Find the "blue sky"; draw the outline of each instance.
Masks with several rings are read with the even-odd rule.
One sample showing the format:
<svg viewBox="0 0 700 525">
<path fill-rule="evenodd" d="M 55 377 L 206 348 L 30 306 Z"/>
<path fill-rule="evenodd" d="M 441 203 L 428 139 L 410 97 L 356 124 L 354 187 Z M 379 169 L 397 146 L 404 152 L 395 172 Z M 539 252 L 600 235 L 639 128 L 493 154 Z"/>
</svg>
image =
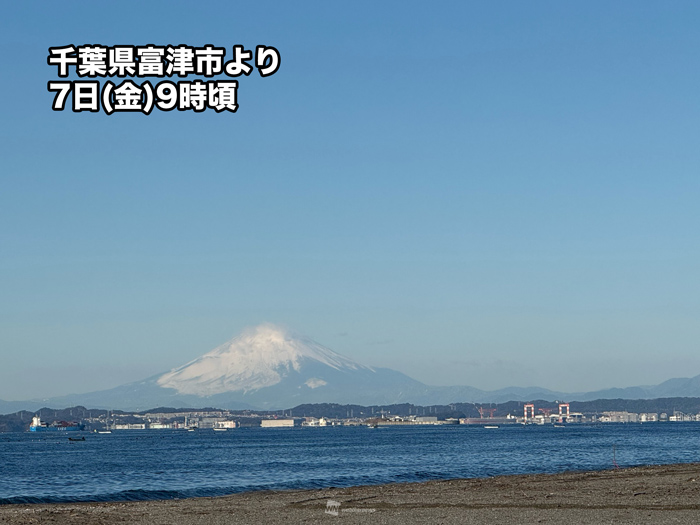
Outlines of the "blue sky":
<svg viewBox="0 0 700 525">
<path fill-rule="evenodd" d="M 700 147 L 699 5 L 691 2 L 482 3 L 356 2 L 351 4 L 262 2 L 245 3 L 124 2 L 118 7 L 77 2 L 63 5 L 6 4 L 0 24 L 0 40 L 5 50 L 0 97 L 0 399 L 19 399 L 95 390 L 146 377 L 193 359 L 252 324 L 270 322 L 287 326 L 367 365 L 393 367 L 429 384 L 466 384 L 486 389 L 534 385 L 569 391 L 656 383 L 671 377 L 700 375 L 699 183 Z M 238 113 L 78 114 L 52 111 L 46 81 L 57 80 L 56 69 L 45 64 L 49 46 L 143 44 L 232 46 L 274 45 L 282 55 L 282 66 L 274 76 L 240 78 Z"/>
</svg>

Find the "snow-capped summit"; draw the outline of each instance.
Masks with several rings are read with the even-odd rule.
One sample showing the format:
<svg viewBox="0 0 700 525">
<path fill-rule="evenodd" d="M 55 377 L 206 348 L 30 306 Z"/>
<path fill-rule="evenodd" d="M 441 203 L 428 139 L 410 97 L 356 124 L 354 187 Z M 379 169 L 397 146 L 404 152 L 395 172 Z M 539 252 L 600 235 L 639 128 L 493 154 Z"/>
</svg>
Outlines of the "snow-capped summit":
<svg viewBox="0 0 700 525">
<path fill-rule="evenodd" d="M 174 389 L 180 394 L 188 394 L 200 396 L 209 396 L 230 392 L 250 392 L 278 384 L 292 372 L 300 372 L 304 369 L 318 369 L 318 365 L 323 365 L 337 371 L 358 371 L 375 372 L 370 368 L 359 364 L 307 338 L 296 336 L 286 330 L 271 324 L 263 324 L 245 331 L 240 335 L 198 358 L 159 377 L 156 383 L 161 387 Z M 326 385 L 327 381 L 317 377 L 310 377 L 301 382 L 312 390 Z"/>
</svg>

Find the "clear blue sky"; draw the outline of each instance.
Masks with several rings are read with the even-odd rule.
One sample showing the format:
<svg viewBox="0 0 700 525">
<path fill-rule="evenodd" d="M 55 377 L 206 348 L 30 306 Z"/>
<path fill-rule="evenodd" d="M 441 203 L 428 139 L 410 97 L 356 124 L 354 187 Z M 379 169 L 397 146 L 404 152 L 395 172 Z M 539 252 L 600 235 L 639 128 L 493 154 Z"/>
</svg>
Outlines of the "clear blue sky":
<svg viewBox="0 0 700 525">
<path fill-rule="evenodd" d="M 700 374 L 700 211 L 700 6 L 695 2 L 452 2 L 334 3 L 240 2 L 5 3 L 0 23 L 3 54 L 0 99 L 0 399 L 20 399 L 102 389 L 161 372 L 199 356 L 253 323 L 283 324 L 367 365 L 393 367 L 429 384 L 466 384 L 487 389 L 534 385 L 570 391 L 656 383 L 672 377 Z M 282 68 L 271 78 L 240 78 L 238 113 L 77 114 L 53 111 L 45 82 L 57 79 L 56 69 L 45 64 L 49 46 L 143 44 L 233 46 L 274 45 L 282 55 Z"/>
</svg>

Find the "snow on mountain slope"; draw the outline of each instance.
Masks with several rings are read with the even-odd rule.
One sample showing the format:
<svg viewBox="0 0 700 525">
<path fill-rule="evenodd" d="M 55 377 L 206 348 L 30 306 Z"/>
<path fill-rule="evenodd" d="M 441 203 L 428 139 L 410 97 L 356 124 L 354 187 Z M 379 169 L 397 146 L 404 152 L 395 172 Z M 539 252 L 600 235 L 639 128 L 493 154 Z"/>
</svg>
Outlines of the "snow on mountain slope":
<svg viewBox="0 0 700 525">
<path fill-rule="evenodd" d="M 310 363 L 321 364 L 336 370 L 368 371 L 373 373 L 373 369 L 359 364 L 309 339 L 293 336 L 285 330 L 270 324 L 264 324 L 250 329 L 206 354 L 181 367 L 174 369 L 158 378 L 157 383 L 161 387 L 175 389 L 178 393 L 202 396 L 210 396 L 227 392 L 241 391 L 245 393 L 278 384 L 292 371 L 299 372 Z M 310 389 L 325 385 L 325 381 L 315 378 L 309 378 L 306 383 Z"/>
</svg>

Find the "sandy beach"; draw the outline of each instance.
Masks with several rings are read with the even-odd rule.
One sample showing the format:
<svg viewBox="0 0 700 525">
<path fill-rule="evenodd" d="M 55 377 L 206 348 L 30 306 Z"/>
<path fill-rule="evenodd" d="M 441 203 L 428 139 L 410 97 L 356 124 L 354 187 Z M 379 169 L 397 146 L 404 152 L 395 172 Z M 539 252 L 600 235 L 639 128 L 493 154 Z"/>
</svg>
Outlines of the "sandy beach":
<svg viewBox="0 0 700 525">
<path fill-rule="evenodd" d="M 23 524 L 43 523 L 64 524 L 108 524 L 112 523 L 165 524 L 331 523 L 339 518 L 345 523 L 377 523 L 396 524 L 425 523 L 468 523 L 472 524 L 535 523 L 597 524 L 612 523 L 694 524 L 700 522 L 700 464 L 684 464 L 592 472 L 514 476 L 326 489 L 316 490 L 245 493 L 222 497 L 140 502 L 21 505 L 0 506 L 0 523 Z"/>
</svg>

